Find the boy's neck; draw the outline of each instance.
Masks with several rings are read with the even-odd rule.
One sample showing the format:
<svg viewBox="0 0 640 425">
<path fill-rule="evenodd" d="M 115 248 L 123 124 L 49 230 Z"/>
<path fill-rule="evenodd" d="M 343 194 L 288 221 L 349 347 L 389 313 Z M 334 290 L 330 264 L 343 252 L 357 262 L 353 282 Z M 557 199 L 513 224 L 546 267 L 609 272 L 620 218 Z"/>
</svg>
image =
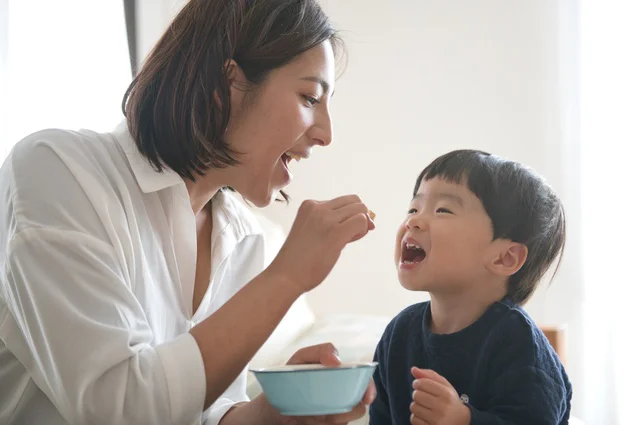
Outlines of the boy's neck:
<svg viewBox="0 0 640 425">
<path fill-rule="evenodd" d="M 503 299 L 506 295 L 506 285 L 505 289 L 497 288 L 493 291 L 486 288 L 482 291 L 476 292 L 472 291 L 464 293 L 450 294 L 437 294 L 431 293 L 431 316 L 430 331 L 436 334 L 451 334 L 463 330 L 478 320 L 488 309 L 493 304 Z"/>
</svg>

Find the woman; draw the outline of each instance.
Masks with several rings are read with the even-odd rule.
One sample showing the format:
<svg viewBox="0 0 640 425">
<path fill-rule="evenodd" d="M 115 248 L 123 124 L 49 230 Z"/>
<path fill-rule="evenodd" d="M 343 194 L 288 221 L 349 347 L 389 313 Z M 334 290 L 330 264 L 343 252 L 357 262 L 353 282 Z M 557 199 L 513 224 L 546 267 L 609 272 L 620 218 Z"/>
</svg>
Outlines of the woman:
<svg viewBox="0 0 640 425">
<path fill-rule="evenodd" d="M 339 40 L 318 5 L 312 0 L 192 0 L 179 14 L 150 55 L 125 97 L 126 122 L 110 134 L 49 130 L 33 134 L 17 144 L 0 171 L 2 201 L 0 233 L 2 273 L 0 303 L 0 423 L 17 424 L 277 424 L 346 423 L 364 414 L 364 405 L 373 401 L 373 387 L 352 413 L 331 417 L 283 418 L 261 397 L 248 403 L 244 393 L 247 364 L 297 298 L 323 281 L 346 244 L 361 238 L 374 226 L 358 196 L 347 196 L 325 202 L 306 201 L 301 207 L 284 246 L 271 264 L 266 264 L 264 238 L 246 206 L 223 189 L 232 188 L 255 206 L 266 206 L 291 179 L 287 165 L 293 156 L 307 158 L 314 146 L 328 146 L 332 137 L 329 103 L 334 84 L 334 55 Z M 339 362 L 331 344 L 303 349 L 291 358 L 292 363 L 321 362 L 331 365 Z"/>
</svg>

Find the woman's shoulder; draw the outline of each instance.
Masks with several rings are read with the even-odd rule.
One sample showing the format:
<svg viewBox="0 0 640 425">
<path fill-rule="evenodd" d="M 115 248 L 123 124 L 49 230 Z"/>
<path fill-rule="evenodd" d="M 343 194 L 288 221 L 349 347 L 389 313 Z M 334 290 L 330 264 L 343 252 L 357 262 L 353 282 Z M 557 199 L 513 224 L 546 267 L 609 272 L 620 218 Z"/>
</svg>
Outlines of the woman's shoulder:
<svg viewBox="0 0 640 425">
<path fill-rule="evenodd" d="M 29 172 L 38 169 L 52 171 L 62 168 L 68 169 L 74 174 L 83 169 L 92 170 L 115 170 L 121 168 L 112 166 L 121 161 L 123 155 L 119 153 L 114 137 L 109 133 L 99 133 L 88 130 L 46 129 L 28 135 L 15 144 L 5 163 L 9 162 L 12 170 L 19 173 Z"/>
<path fill-rule="evenodd" d="M 98 209 L 109 210 L 103 217 L 113 214 L 113 203 L 122 197 L 122 188 L 132 186 L 118 183 L 134 180 L 124 160 L 124 156 L 110 132 L 102 134 L 84 130 L 76 131 L 60 129 L 47 129 L 26 136 L 15 145 L 0 170 L 0 200 L 4 207 L 2 224 L 13 222 L 21 229 L 50 226 L 77 231 L 89 231 L 105 238 L 97 211 Z"/>
</svg>

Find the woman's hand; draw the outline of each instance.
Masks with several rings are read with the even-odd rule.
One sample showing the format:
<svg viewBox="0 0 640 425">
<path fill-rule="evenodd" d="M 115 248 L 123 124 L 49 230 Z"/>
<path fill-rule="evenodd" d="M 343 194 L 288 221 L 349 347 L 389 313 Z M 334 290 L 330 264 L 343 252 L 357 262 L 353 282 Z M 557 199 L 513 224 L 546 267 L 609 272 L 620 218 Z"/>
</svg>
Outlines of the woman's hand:
<svg viewBox="0 0 640 425">
<path fill-rule="evenodd" d="M 361 402 L 350 412 L 345 414 L 302 417 L 290 417 L 280 416 L 279 423 L 283 425 L 317 425 L 340 424 L 347 424 L 360 418 L 366 413 L 366 407 L 372 403 L 376 396 L 375 387 L 372 380 Z M 297 364 L 320 363 L 329 366 L 336 366 L 341 364 L 340 360 L 337 355 L 337 352 L 333 344 L 328 343 L 309 347 L 300 350 L 292 356 L 287 364 Z"/>
<path fill-rule="evenodd" d="M 286 241 L 268 270 L 285 278 L 298 290 L 304 293 L 319 285 L 327 276 L 337 261 L 344 247 L 349 243 L 360 239 L 376 227 L 368 214 L 368 209 L 357 195 L 348 195 L 325 202 L 311 201 L 306 201 L 302 203 Z"/>
</svg>

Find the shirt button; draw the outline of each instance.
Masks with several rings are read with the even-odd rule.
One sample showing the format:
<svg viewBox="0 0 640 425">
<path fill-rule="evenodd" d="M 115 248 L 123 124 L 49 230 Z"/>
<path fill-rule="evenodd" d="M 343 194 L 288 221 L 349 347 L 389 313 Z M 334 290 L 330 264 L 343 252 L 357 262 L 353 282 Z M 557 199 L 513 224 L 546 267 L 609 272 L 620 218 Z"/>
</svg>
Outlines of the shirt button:
<svg viewBox="0 0 640 425">
<path fill-rule="evenodd" d="M 463 393 L 460 397 L 460 399 L 464 404 L 468 404 L 469 403 L 469 399 L 468 395 L 464 394 Z"/>
</svg>

